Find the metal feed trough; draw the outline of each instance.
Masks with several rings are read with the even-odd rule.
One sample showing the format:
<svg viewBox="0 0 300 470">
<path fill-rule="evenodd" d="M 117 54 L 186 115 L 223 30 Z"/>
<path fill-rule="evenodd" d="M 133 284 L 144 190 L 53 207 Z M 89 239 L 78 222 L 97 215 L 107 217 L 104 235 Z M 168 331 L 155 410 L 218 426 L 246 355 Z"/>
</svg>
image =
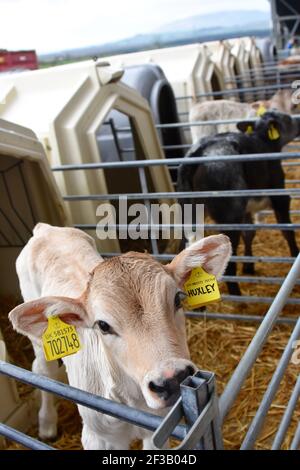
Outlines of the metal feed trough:
<svg viewBox="0 0 300 470">
<path fill-rule="evenodd" d="M 262 303 L 270 304 L 266 316 L 219 313 L 185 312 L 190 317 L 256 322 L 260 323 L 251 342 L 227 384 L 222 394 L 218 396 L 213 372 L 199 371 L 192 377 L 188 377 L 181 385 L 181 396 L 164 419 L 160 417 L 130 407 L 77 389 L 68 385 L 38 375 L 0 360 L 0 373 L 103 413 L 144 428 L 153 431 L 153 442 L 157 448 L 162 448 L 169 437 L 174 437 L 181 441 L 177 449 L 223 449 L 222 427 L 231 409 L 276 323 L 285 323 L 293 326 L 293 330 L 275 370 L 256 413 L 242 442 L 241 449 L 253 449 L 292 356 L 294 342 L 300 338 L 300 319 L 280 315 L 286 304 L 300 304 L 300 299 L 289 297 L 294 287 L 299 284 L 300 270 L 300 253 L 297 258 L 273 256 L 232 256 L 232 262 L 247 262 L 284 263 L 292 265 L 285 279 L 281 277 L 266 277 L 224 276 L 223 281 L 256 282 L 281 286 L 275 298 L 267 297 L 239 296 L 223 295 L 223 301 Z M 300 198 L 300 188 L 263 190 L 204 192 L 186 193 L 168 192 L 160 193 L 148 191 L 145 169 L 151 166 L 165 166 L 176 169 L 179 164 L 183 163 L 188 165 L 199 164 L 210 161 L 232 160 L 236 161 L 283 160 L 283 165 L 299 165 L 300 152 L 284 152 L 277 154 L 229 156 L 223 156 L 182 159 L 178 158 L 159 159 L 139 160 L 84 164 L 62 165 L 51 168 L 55 172 L 86 172 L 107 169 L 116 171 L 121 168 L 138 168 L 141 188 L 141 193 L 126 194 L 129 200 L 140 200 L 148 203 L 152 200 L 170 200 L 201 196 L 205 198 L 215 197 L 254 196 L 268 195 L 279 196 L 286 194 Z M 300 395 L 300 378 L 298 377 L 273 442 L 272 449 L 279 449 L 284 440 Z M 254 225 L 208 224 L 206 228 L 213 231 L 232 230 L 296 230 L 300 228 L 300 224 L 258 224 Z M 0 424 L 0 434 L 31 449 L 49 450 L 51 447 L 11 428 Z M 119 194 L 65 195 L 65 201 L 101 201 L 118 200 Z M 160 253 L 156 240 L 151 240 L 152 253 L 158 260 L 171 260 L 174 255 Z M 208 125 L 207 121 L 156 126 L 161 129 L 172 126 L 187 128 L 191 125 Z M 298 449 L 300 445 L 300 426 L 297 427 L 290 449 Z M 76 224 L 80 229 L 96 229 L 96 224 Z M 128 132 L 130 128 L 116 128 L 116 133 Z M 239 93 L 247 90 L 239 88 L 225 93 Z M 129 149 L 119 149 L 125 156 Z M 113 256 L 118 253 L 106 253 L 106 256 Z M 218 121 L 218 123 L 235 122 L 231 121 Z M 190 146 L 185 144 L 181 146 L 186 149 Z M 258 91 L 257 86 L 250 91 Z M 191 97 L 181 97 L 177 99 L 187 99 Z M 295 180 L 288 180 L 290 185 Z M 297 160 L 291 162 L 284 160 Z"/>
</svg>

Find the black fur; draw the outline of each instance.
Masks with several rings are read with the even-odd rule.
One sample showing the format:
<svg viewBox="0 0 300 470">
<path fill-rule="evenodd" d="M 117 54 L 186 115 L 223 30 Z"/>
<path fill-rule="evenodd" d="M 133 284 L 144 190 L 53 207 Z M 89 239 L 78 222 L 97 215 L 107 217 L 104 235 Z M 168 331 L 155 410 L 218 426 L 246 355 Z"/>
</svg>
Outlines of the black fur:
<svg viewBox="0 0 300 470">
<path fill-rule="evenodd" d="M 219 134 L 202 139 L 191 148 L 185 158 L 222 155 L 262 154 L 280 152 L 281 148 L 300 134 L 300 120 L 292 119 L 289 115 L 273 111 L 265 113 L 257 122 L 238 123 L 237 127 L 242 131 Z M 219 161 L 195 165 L 180 165 L 178 172 L 177 191 L 212 191 L 284 188 L 284 175 L 280 160 L 248 162 Z M 183 202 L 203 203 L 211 216 L 217 223 L 226 224 L 252 223 L 251 213 L 246 210 L 250 197 L 223 197 L 219 198 L 193 199 L 192 201 L 180 200 Z M 270 200 L 276 216 L 278 223 L 291 223 L 289 212 L 290 202 L 290 196 L 271 196 Z M 289 245 L 291 256 L 297 256 L 298 250 L 293 231 L 282 231 Z M 242 234 L 244 239 L 246 256 L 252 256 L 252 241 L 256 231 L 247 231 Z M 226 233 L 231 239 L 234 255 L 236 253 L 241 231 L 232 231 Z M 240 290 L 237 283 L 228 283 L 229 292 L 234 295 L 240 295 Z M 279 132 L 280 138 L 271 141 L 268 132 L 271 127 Z M 236 263 L 229 263 L 226 274 L 232 276 L 236 275 Z M 254 273 L 254 263 L 245 263 L 244 272 L 250 274 Z M 253 129 L 251 134 L 244 133 L 250 125 Z M 257 197 L 252 199 L 258 200 L 262 198 Z"/>
</svg>

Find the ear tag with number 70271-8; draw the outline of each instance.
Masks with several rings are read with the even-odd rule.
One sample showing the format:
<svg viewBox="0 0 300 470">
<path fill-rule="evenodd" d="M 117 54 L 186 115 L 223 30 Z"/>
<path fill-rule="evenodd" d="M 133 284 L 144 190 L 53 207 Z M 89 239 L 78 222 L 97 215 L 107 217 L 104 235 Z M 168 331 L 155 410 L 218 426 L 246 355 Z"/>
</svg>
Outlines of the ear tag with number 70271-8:
<svg viewBox="0 0 300 470">
<path fill-rule="evenodd" d="M 42 336 L 42 340 L 44 353 L 46 360 L 49 361 L 55 360 L 73 354 L 77 352 L 81 349 L 80 341 L 75 326 L 63 322 L 58 316 L 48 317 L 48 326 Z"/>
</svg>

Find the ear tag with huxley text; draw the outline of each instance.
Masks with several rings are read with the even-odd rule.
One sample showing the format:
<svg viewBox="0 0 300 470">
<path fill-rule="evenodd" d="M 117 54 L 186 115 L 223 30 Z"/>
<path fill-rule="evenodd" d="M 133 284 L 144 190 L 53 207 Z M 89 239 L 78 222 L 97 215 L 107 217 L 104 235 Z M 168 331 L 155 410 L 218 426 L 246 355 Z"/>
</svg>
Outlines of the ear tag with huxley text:
<svg viewBox="0 0 300 470">
<path fill-rule="evenodd" d="M 185 302 L 186 306 L 192 309 L 194 309 L 212 302 L 220 300 L 220 294 L 217 281 L 215 276 L 206 272 L 201 267 L 193 269 L 190 276 L 184 285 L 184 291 L 187 295 Z"/>
<path fill-rule="evenodd" d="M 44 353 L 46 360 L 49 361 L 56 360 L 61 358 L 75 353 L 79 351 L 81 347 L 78 335 L 75 326 L 63 322 L 58 316 L 48 317 L 48 326 L 42 336 L 42 341 Z"/>
<path fill-rule="evenodd" d="M 278 140 L 280 138 L 280 134 L 278 130 L 278 129 L 275 128 L 273 124 L 271 124 L 268 130 L 268 136 L 270 140 Z"/>
</svg>

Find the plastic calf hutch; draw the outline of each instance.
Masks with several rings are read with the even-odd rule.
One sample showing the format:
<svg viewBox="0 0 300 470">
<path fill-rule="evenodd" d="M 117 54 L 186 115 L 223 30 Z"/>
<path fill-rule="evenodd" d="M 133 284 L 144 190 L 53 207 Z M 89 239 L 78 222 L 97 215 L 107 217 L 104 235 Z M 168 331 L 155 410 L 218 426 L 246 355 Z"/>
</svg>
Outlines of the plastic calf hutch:
<svg viewBox="0 0 300 470">
<path fill-rule="evenodd" d="M 1 267 L 6 275 L 1 277 L 0 290 L 0 295 L 19 294 L 18 282 L 14 266 L 15 259 L 32 234 L 32 230 L 37 222 L 46 222 L 59 226 L 71 224 L 65 212 L 65 204 L 57 187 L 43 148 L 32 131 L 4 120 L 0 119 L 0 239 Z"/>
<path fill-rule="evenodd" d="M 250 54 L 249 49 L 247 49 L 245 45 L 244 38 L 237 38 L 239 39 L 228 40 L 231 45 L 231 54 L 235 57 L 236 61 L 236 66 L 238 74 L 243 76 L 242 82 L 242 86 L 246 88 L 254 86 L 254 84 L 251 78 L 250 69 L 251 71 L 250 58 Z M 244 101 L 253 101 L 253 94 L 249 91 L 244 94 Z"/>
<path fill-rule="evenodd" d="M 154 64 L 150 64 L 128 66 L 124 68 L 124 74 L 122 78 L 122 82 L 142 95 L 148 102 L 156 125 L 160 125 L 168 123 L 178 123 L 179 119 L 178 117 L 175 97 L 171 85 L 167 80 L 161 68 Z M 131 131 L 121 133 L 117 133 L 115 129 L 121 127 L 130 127 L 130 120 L 127 115 L 121 113 L 113 109 L 108 115 L 106 119 L 107 125 L 101 127 L 97 135 L 97 139 L 103 162 L 126 160 L 131 160 L 136 158 L 136 154 L 134 146 L 134 139 Z M 180 129 L 176 127 L 174 128 L 158 129 L 161 144 L 164 146 L 166 159 L 170 156 L 184 156 L 184 150 L 180 147 L 183 143 Z M 179 147 L 174 150 L 174 145 Z"/>
<path fill-rule="evenodd" d="M 197 101 L 196 94 L 205 93 L 220 90 L 221 86 L 218 80 L 218 76 L 215 71 L 214 63 L 210 59 L 210 55 L 205 45 L 195 44 L 190 45 L 160 49 L 109 57 L 106 59 L 116 66 L 125 66 L 150 63 L 156 64 L 160 66 L 172 86 L 176 98 L 187 95 L 192 97 L 192 99 L 181 101 L 177 103 L 178 111 L 181 120 L 185 120 L 193 103 Z"/>
<path fill-rule="evenodd" d="M 97 139 L 100 127 L 106 124 L 106 118 L 113 109 L 129 117 L 137 148 L 137 158 L 148 158 L 154 155 L 158 158 L 164 157 L 153 121 L 150 108 L 147 102 L 139 93 L 123 84 L 119 81 L 123 74 L 123 70 L 114 70 L 107 66 L 108 63 L 89 61 L 21 74 L 9 77 L 0 77 L 0 85 L 2 92 L 0 108 L 0 116 L 33 129 L 43 144 L 49 161 L 52 165 L 69 164 L 96 163 L 102 160 Z M 104 171 L 71 175 L 64 173 L 56 175 L 59 188 L 62 194 L 66 195 L 108 193 L 108 182 Z M 68 210 L 72 223 L 92 223 L 95 219 L 97 204 L 91 201 L 74 203 Z M 146 176 L 148 183 L 158 192 L 172 190 L 172 183 L 167 168 L 151 168 Z M 128 193 L 134 185 L 134 176 L 126 177 L 122 174 L 113 181 Z M 98 245 L 102 252 L 119 250 L 118 240 L 104 240 Z M 143 183 L 137 181 L 138 186 Z"/>
<path fill-rule="evenodd" d="M 0 295 L 13 295 L 18 298 L 19 294 L 18 282 L 15 271 L 15 261 L 21 249 L 31 236 L 33 228 L 37 221 L 42 221 L 57 225 L 65 225 L 69 224 L 64 208 L 64 203 L 59 192 L 42 146 L 32 131 L 0 119 L 0 246 L 1 272 Z M 31 402 L 23 402 L 19 399 L 15 382 L 4 376 L 0 376 L 0 421 L 20 430 L 27 431 L 32 420 Z M 8 361 L 6 346 L 0 330 L 0 361 Z"/>
<path fill-rule="evenodd" d="M 263 64 L 261 52 L 256 43 L 254 38 L 247 37 L 243 39 L 245 46 L 246 51 L 249 53 L 250 74 L 252 75 L 252 81 L 254 86 L 261 86 L 263 83 L 263 78 L 260 70 Z"/>
<path fill-rule="evenodd" d="M 235 59 L 231 52 L 231 47 L 227 41 L 214 41 L 210 42 L 207 42 L 206 45 L 210 54 L 211 61 L 215 64 L 215 68 L 222 91 L 223 90 L 236 88 L 236 83 L 235 76 L 236 78 L 235 63 Z M 237 97 L 233 96 L 228 99 L 234 100 L 238 99 Z"/>
<path fill-rule="evenodd" d="M 21 401 L 18 394 L 16 384 L 14 380 L 1 375 L 0 380 L 1 397 L 0 400 L 0 422 L 19 430 L 25 432 L 28 430 L 29 425 L 32 420 L 32 412 L 30 409 L 30 401 Z M 6 346 L 0 329 L 0 360 L 7 362 L 9 361 L 7 354 Z M 0 437 L 0 449 L 4 447 L 3 438 Z"/>
</svg>

